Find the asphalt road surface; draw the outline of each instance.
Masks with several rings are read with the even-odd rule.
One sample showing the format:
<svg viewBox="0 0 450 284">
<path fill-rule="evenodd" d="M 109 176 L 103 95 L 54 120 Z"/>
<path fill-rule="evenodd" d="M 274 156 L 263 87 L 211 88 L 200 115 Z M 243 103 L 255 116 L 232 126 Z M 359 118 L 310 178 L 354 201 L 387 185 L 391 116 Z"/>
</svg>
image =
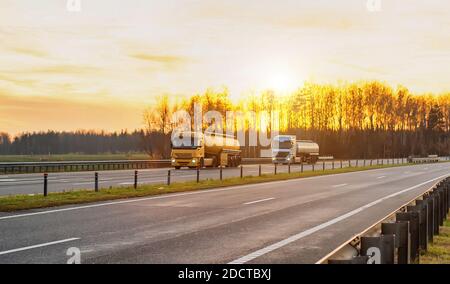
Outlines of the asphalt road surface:
<svg viewBox="0 0 450 284">
<path fill-rule="evenodd" d="M 65 263 L 80 251 L 80 263 L 314 263 L 351 237 L 425 191 L 450 174 L 450 163 L 409 166 L 266 183 L 126 200 L 12 213 L 0 213 L 0 263 Z"/>
<path fill-rule="evenodd" d="M 43 174 L 18 174 L 14 175 L 0 176 L 0 195 L 31 194 L 43 194 Z M 66 173 L 49 173 L 48 182 L 48 192 L 56 192 L 94 188 L 94 172 L 68 172 Z M 157 169 L 138 170 L 138 184 L 162 184 L 167 182 L 168 170 L 171 170 L 171 182 L 190 181 L 196 180 L 196 170 L 187 170 L 189 169 L 175 170 L 172 168 L 161 168 Z M 99 171 L 99 188 L 107 188 L 111 186 L 130 186 L 134 184 L 134 170 L 120 170 L 116 171 Z M 200 179 L 219 179 L 220 174 L 218 169 L 210 169 L 206 168 L 201 170 Z M 223 178 L 234 177 L 240 176 L 240 169 L 236 168 L 223 168 Z M 250 175 L 257 176 L 259 172 L 259 165 L 244 165 L 244 175 Z M 262 174 L 274 173 L 274 166 L 270 164 L 262 165 Z M 364 165 L 364 160 L 351 160 L 350 165 L 354 167 Z M 277 167 L 277 173 L 287 172 L 289 167 L 281 165 Z M 301 165 L 297 164 L 291 166 L 291 171 L 301 172 Z M 323 163 L 320 162 L 315 165 L 315 170 L 323 170 Z M 329 161 L 324 163 L 327 170 L 333 167 L 332 162 Z M 305 164 L 303 168 L 304 171 L 311 171 L 313 166 Z M 383 160 L 384 164 L 395 162 L 402 162 L 397 160 Z M 349 161 L 344 161 L 342 167 L 349 167 Z M 340 162 L 334 162 L 336 168 L 341 167 Z M 372 164 L 376 164 L 377 160 L 373 160 Z M 371 163 L 367 159 L 366 165 Z"/>
</svg>

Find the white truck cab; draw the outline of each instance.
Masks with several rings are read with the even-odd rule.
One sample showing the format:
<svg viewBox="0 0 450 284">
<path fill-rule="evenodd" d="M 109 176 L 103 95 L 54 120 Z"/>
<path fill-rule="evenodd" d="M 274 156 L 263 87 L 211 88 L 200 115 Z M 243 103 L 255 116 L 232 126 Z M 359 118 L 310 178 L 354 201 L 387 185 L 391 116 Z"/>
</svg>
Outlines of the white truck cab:
<svg viewBox="0 0 450 284">
<path fill-rule="evenodd" d="M 271 147 L 272 151 L 272 162 L 275 164 L 292 164 L 296 163 L 307 162 L 312 164 L 316 163 L 319 157 L 319 145 L 313 141 L 305 140 L 297 140 L 296 135 L 278 135 L 273 138 Z"/>
</svg>

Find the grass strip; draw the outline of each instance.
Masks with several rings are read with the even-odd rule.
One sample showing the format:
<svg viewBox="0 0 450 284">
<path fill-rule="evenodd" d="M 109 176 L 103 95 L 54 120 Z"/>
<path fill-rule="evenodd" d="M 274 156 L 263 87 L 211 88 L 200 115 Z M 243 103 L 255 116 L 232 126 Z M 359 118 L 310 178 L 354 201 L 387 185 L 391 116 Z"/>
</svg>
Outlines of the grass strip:
<svg viewBox="0 0 450 284">
<path fill-rule="evenodd" d="M 433 237 L 433 243 L 428 248 L 427 252 L 424 252 L 421 254 L 420 261 L 421 264 L 450 264 L 450 220 L 446 220 L 444 224 L 440 229 L 440 235 Z"/>
<path fill-rule="evenodd" d="M 340 169 L 308 171 L 302 173 L 296 172 L 289 173 L 269 174 L 265 174 L 261 176 L 251 176 L 228 178 L 221 181 L 217 179 L 202 180 L 198 183 L 195 181 L 173 183 L 169 186 L 163 184 L 145 185 L 140 185 L 136 190 L 131 186 L 113 187 L 99 190 L 99 193 L 92 190 L 80 190 L 55 193 L 50 193 L 46 198 L 42 194 L 36 195 L 13 195 L 0 197 L 0 212 L 10 212 L 24 210 L 70 205 L 134 198 L 145 197 L 164 194 L 184 192 L 250 184 L 254 184 L 275 181 L 295 179 L 318 176 L 345 173 L 403 166 L 408 164 L 400 164 L 394 165 L 380 165 L 361 167 L 353 167 Z"/>
</svg>

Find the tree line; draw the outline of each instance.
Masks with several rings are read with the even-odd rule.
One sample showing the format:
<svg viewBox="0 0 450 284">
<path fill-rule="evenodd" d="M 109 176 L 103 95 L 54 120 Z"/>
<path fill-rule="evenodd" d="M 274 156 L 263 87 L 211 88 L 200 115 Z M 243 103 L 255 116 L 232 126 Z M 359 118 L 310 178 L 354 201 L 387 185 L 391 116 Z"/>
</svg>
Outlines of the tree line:
<svg viewBox="0 0 450 284">
<path fill-rule="evenodd" d="M 170 114 L 178 110 L 187 110 L 192 116 L 195 103 L 200 103 L 204 113 L 209 110 L 215 110 L 225 115 L 226 111 L 232 110 L 243 114 L 265 112 L 273 118 L 275 113 L 279 114 L 277 123 L 281 134 L 297 135 L 297 139 L 309 139 L 318 142 L 321 147 L 321 154 L 334 156 L 338 158 L 363 157 L 370 158 L 415 155 L 421 156 L 430 154 L 449 155 L 450 147 L 450 93 L 436 95 L 432 94 L 412 94 L 406 87 L 400 86 L 394 89 L 387 84 L 376 81 L 368 82 L 342 83 L 336 85 L 308 83 L 291 94 L 282 96 L 271 90 L 246 95 L 236 102 L 232 102 L 226 88 L 218 91 L 209 88 L 205 93 L 172 102 L 168 95 L 159 97 L 156 103 L 145 112 L 146 129 L 167 136 L 176 125 L 172 125 Z M 243 146 L 244 157 L 258 157 L 261 147 Z M 273 120 L 266 125 L 256 125 L 257 130 L 271 133 Z M 243 126 L 247 136 L 252 121 L 246 116 Z"/>
<path fill-rule="evenodd" d="M 61 132 L 50 131 L 44 132 L 24 133 L 12 138 L 6 133 L 0 133 L 0 154 L 5 155 L 44 155 L 69 154 L 77 153 L 84 154 L 119 153 L 142 152 L 142 141 L 143 131 L 135 131 L 130 133 L 125 131 L 111 133 L 91 131 Z"/>
<path fill-rule="evenodd" d="M 143 114 L 145 124 L 143 128 L 132 132 L 123 131 L 111 133 L 91 131 L 61 132 L 49 131 L 45 132 L 25 133 L 12 138 L 7 133 L 0 133 L 0 155 L 13 154 L 30 155 L 78 153 L 89 154 L 112 153 L 145 152 L 154 158 L 168 158 L 170 154 L 170 139 L 172 130 L 177 126 L 171 121 L 172 114 L 178 110 L 186 110 L 193 116 L 194 104 L 200 104 L 204 113 L 210 110 L 218 111 L 225 116 L 226 110 L 244 113 L 244 123 L 240 126 L 248 137 L 251 126 L 270 134 L 275 122 L 278 126 L 281 134 L 297 135 L 298 139 L 310 139 L 319 143 L 322 155 L 331 155 L 337 158 L 364 157 L 369 158 L 432 154 L 449 155 L 450 149 L 450 93 L 436 95 L 432 94 L 412 94 L 407 88 L 400 86 L 394 88 L 382 82 L 372 81 L 355 83 L 325 84 L 306 83 L 303 87 L 287 95 L 282 95 L 270 90 L 259 93 L 247 94 L 237 101 L 232 101 L 226 88 L 219 90 L 208 89 L 204 93 L 185 98 L 173 98 L 168 95 L 159 96 L 154 103 Z M 278 121 L 271 120 L 267 125 L 254 125 L 249 116 L 249 112 L 258 113 L 264 112 L 273 118 L 278 114 Z M 244 146 L 242 148 L 244 157 L 258 157 L 262 146 Z"/>
</svg>

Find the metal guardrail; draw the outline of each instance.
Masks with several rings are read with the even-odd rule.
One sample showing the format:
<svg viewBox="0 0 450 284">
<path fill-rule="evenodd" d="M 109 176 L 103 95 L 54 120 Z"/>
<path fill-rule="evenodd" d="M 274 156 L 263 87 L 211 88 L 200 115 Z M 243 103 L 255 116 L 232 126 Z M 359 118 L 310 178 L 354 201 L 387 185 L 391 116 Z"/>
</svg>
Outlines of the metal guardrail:
<svg viewBox="0 0 450 284">
<path fill-rule="evenodd" d="M 440 226 L 442 226 L 448 215 L 450 207 L 450 177 L 447 177 L 425 192 L 417 196 L 409 202 L 392 212 L 381 220 L 372 225 L 360 233 L 354 236 L 329 254 L 316 263 L 319 264 L 407 264 L 420 262 L 420 251 L 426 251 L 429 243 L 432 243 L 434 236 L 439 235 Z"/>
<path fill-rule="evenodd" d="M 437 163 L 448 157 L 426 157 L 424 158 L 408 158 L 408 161 L 412 163 Z"/>
<path fill-rule="evenodd" d="M 168 159 L 164 159 L 162 160 L 120 160 L 98 161 L 69 161 L 47 162 L 14 162 L 0 163 L 0 174 L 39 173 L 62 172 L 89 171 L 118 170 L 143 169 L 156 168 L 170 167 L 172 162 Z M 243 164 L 268 164 L 272 162 L 271 158 L 244 158 L 242 161 Z"/>
<path fill-rule="evenodd" d="M 31 162 L 9 163 L 0 163 L 0 174 L 32 173 L 62 172 L 77 171 L 92 171 L 113 170 L 136 169 L 158 168 L 159 167 L 170 166 L 170 160 L 111 160 L 109 161 L 73 161 L 51 162 Z"/>
<path fill-rule="evenodd" d="M 167 159 L 161 160 L 120 160 L 98 161 L 69 161 L 47 162 L 36 162 L 0 163 L 0 174 L 42 173 L 59 172 L 93 171 L 116 170 L 145 169 L 171 167 L 171 162 Z M 242 164 L 246 165 L 251 164 L 272 164 L 272 158 L 242 158 Z M 347 160 L 337 160 L 330 156 L 321 156 L 319 159 L 319 163 L 324 161 L 331 162 L 338 162 L 349 161 Z M 415 158 L 415 160 L 409 162 L 418 163 L 436 162 L 436 157 L 431 160 L 426 160 L 432 158 Z M 385 161 L 388 165 L 390 162 L 394 163 L 398 158 L 393 159 L 384 159 L 368 160 L 372 166 L 373 161 L 381 161 L 382 166 Z M 449 160 L 449 157 L 441 157 L 440 160 Z M 400 158 L 403 162 L 405 158 Z"/>
</svg>

